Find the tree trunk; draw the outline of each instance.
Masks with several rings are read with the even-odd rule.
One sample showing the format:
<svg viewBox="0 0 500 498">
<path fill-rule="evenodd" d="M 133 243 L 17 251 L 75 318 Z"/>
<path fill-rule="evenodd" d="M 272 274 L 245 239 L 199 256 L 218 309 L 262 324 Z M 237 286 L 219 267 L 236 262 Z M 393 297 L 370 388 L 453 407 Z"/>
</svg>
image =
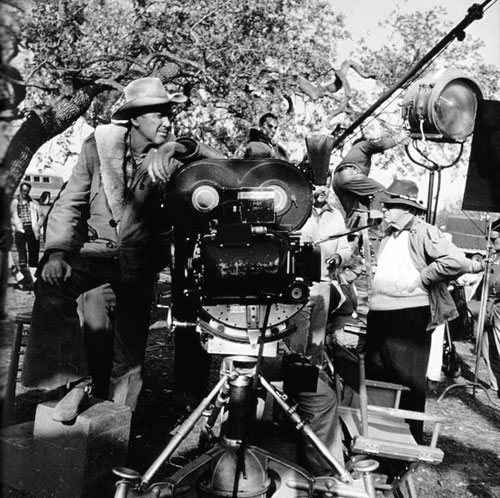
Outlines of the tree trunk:
<svg viewBox="0 0 500 498">
<path fill-rule="evenodd" d="M 31 111 L 12 139 L 6 152 L 0 171 L 0 184 L 3 184 L 7 198 L 11 199 L 27 168 L 33 156 L 42 145 L 54 137 L 62 133 L 87 111 L 93 99 L 99 93 L 100 88 L 96 86 L 78 90 L 71 99 L 65 98 L 61 99 L 52 106 L 41 111 Z"/>
</svg>

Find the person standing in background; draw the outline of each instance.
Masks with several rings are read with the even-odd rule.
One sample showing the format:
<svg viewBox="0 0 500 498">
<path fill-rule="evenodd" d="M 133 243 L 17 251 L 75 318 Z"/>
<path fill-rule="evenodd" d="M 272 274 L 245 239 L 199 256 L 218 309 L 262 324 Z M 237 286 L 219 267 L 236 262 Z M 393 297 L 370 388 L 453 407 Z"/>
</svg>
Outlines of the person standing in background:
<svg viewBox="0 0 500 498">
<path fill-rule="evenodd" d="M 20 186 L 20 194 L 14 198 L 11 204 L 11 220 L 14 233 L 14 238 L 16 247 L 18 254 L 18 263 L 26 284 L 23 290 L 32 290 L 33 284 L 32 273 L 27 269 L 31 267 L 33 274 L 38 264 L 39 260 L 40 242 L 40 237 L 43 225 L 44 215 L 41 207 L 38 202 L 32 199 L 30 195 L 31 187 L 29 183 L 23 182 Z"/>
<path fill-rule="evenodd" d="M 414 181 L 395 179 L 381 197 L 384 219 L 388 227 L 380 246 L 370 299 L 367 321 L 367 374 L 371 379 L 397 383 L 407 386 L 411 390 L 402 394 L 400 408 L 409 410 L 425 412 L 427 381 L 426 376 L 433 330 L 438 325 L 459 316 L 448 288 L 448 282 L 467 272 L 481 272 L 481 265 L 475 264 L 436 227 L 425 222 L 422 217 L 426 209 L 418 200 L 418 187 Z M 410 421 L 410 429 L 417 442 L 422 442 L 423 421 Z"/>
</svg>

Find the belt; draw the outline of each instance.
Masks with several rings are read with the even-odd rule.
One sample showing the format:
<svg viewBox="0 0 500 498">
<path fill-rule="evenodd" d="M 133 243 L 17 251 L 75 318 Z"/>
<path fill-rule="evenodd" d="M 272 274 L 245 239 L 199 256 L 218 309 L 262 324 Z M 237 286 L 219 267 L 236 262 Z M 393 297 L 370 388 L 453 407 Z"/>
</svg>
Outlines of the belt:
<svg viewBox="0 0 500 498">
<path fill-rule="evenodd" d="M 346 164 L 344 165 L 340 165 L 334 172 L 334 174 L 339 173 L 342 171 L 344 171 L 346 169 L 355 169 L 361 172 L 360 168 L 357 166 L 353 164 Z"/>
</svg>

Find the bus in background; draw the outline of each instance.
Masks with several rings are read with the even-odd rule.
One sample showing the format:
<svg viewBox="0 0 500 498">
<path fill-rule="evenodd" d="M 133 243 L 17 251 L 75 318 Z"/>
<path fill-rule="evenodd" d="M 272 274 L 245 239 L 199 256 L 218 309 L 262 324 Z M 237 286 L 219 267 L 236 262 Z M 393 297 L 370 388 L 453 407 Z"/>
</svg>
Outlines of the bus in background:
<svg viewBox="0 0 500 498">
<path fill-rule="evenodd" d="M 44 209 L 44 211 L 48 211 L 49 207 L 53 204 L 65 182 L 62 177 L 53 173 L 39 173 L 26 173 L 20 183 L 25 182 L 30 184 L 32 188 L 31 189 L 30 196 L 40 204 Z M 16 194 L 17 195 L 19 189 L 17 189 Z"/>
</svg>

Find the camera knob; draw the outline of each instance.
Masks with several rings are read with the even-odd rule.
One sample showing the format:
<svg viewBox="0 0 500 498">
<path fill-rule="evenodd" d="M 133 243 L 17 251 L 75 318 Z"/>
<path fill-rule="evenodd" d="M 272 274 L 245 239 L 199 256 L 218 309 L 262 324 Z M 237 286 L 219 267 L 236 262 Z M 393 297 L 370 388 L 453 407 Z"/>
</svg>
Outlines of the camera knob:
<svg viewBox="0 0 500 498">
<path fill-rule="evenodd" d="M 297 303 L 302 303 L 306 302 L 309 296 L 309 288 L 305 283 L 300 281 L 296 281 L 288 288 L 287 292 L 288 296 L 292 302 Z"/>
</svg>

